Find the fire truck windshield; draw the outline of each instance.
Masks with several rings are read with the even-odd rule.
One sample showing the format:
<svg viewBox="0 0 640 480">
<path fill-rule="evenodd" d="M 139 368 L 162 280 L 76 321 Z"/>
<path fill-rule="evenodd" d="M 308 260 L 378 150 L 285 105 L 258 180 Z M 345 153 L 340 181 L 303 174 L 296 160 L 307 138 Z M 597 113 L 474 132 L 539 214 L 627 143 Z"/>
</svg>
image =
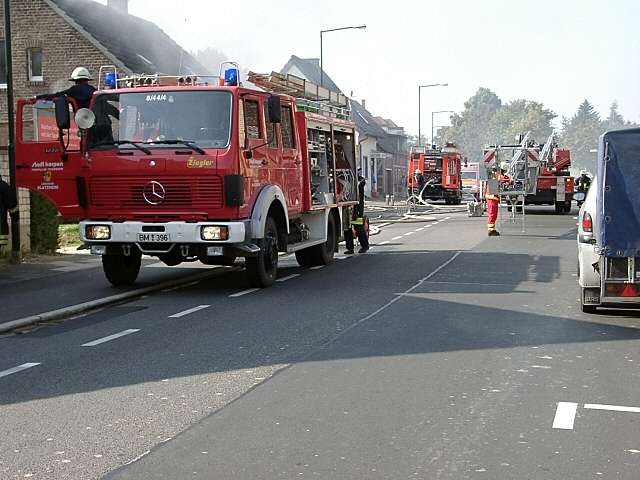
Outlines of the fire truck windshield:
<svg viewBox="0 0 640 480">
<path fill-rule="evenodd" d="M 226 148 L 230 143 L 232 95 L 228 92 L 218 91 L 174 91 L 121 93 L 115 91 L 101 94 L 96 98 L 92 108 L 96 116 L 96 123 L 89 133 L 89 148 L 111 148 L 119 143 L 119 148 L 136 148 L 129 143 L 145 144 L 149 148 L 176 148 L 175 145 L 183 145 L 197 150 L 209 148 Z"/>
</svg>

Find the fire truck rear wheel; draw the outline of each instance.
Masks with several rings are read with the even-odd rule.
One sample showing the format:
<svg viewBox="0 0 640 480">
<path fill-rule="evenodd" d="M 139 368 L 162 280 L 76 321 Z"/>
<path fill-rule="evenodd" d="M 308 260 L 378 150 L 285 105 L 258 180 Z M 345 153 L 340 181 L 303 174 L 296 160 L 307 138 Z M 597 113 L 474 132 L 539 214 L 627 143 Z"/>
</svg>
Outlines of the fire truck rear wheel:
<svg viewBox="0 0 640 480">
<path fill-rule="evenodd" d="M 133 284 L 137 278 L 141 265 L 141 253 L 132 251 L 129 256 L 121 255 L 102 255 L 103 270 L 108 281 L 115 286 L 128 286 Z"/>
<path fill-rule="evenodd" d="M 323 265 L 327 265 L 333 262 L 337 238 L 336 237 L 335 221 L 333 216 L 331 213 L 328 218 L 327 231 L 327 241 L 322 244 L 307 248 L 296 252 L 296 259 L 300 266 L 309 267 Z"/>
<path fill-rule="evenodd" d="M 276 223 L 272 217 L 267 217 L 265 225 L 264 237 L 257 242 L 260 247 L 260 252 L 255 256 L 246 258 L 246 271 L 249 283 L 254 287 L 262 288 L 272 286 L 277 277 L 278 255 L 278 232 Z"/>
</svg>

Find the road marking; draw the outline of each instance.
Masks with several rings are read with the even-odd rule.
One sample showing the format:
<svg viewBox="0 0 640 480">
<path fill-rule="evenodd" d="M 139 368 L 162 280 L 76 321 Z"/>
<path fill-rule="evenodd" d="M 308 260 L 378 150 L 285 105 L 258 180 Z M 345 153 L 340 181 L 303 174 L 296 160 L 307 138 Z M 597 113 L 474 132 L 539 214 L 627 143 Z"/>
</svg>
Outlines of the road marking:
<svg viewBox="0 0 640 480">
<path fill-rule="evenodd" d="M 414 234 L 416 232 L 411 231 L 406 233 L 405 232 L 404 236 L 409 236 Z"/>
<path fill-rule="evenodd" d="M 452 217 L 445 217 L 444 220 L 448 220 Z"/>
<path fill-rule="evenodd" d="M 419 227 L 421 228 L 417 228 L 416 230 L 417 231 L 415 232 L 422 231 L 426 228 L 424 227 Z"/>
<path fill-rule="evenodd" d="M 297 277 L 301 275 L 299 274 L 293 274 L 277 279 L 276 282 L 284 282 L 286 281 Z"/>
<path fill-rule="evenodd" d="M 403 237 L 402 236 L 402 235 L 394 237 L 393 236 L 392 240 L 397 240 Z"/>
<path fill-rule="evenodd" d="M 636 407 L 618 406 L 614 405 L 592 404 L 585 404 L 583 408 L 587 409 L 602 410 L 623 412 L 640 413 L 640 407 Z"/>
<path fill-rule="evenodd" d="M 0 371 L 0 378 L 3 377 L 23 371 L 36 366 L 40 365 L 40 363 L 34 363 L 30 362 L 2 371 Z"/>
<path fill-rule="evenodd" d="M 234 294 L 229 295 L 229 298 L 234 298 L 238 297 L 255 292 L 261 290 L 258 288 L 252 288 L 250 289 L 244 290 L 236 293 Z"/>
<path fill-rule="evenodd" d="M 212 305 L 200 305 L 174 314 L 169 316 L 169 318 L 179 318 L 190 314 L 210 307 Z"/>
<path fill-rule="evenodd" d="M 573 430 L 574 424 L 578 404 L 571 402 L 558 402 L 556 412 L 553 423 L 552 428 L 557 429 L 562 429 Z"/>
<path fill-rule="evenodd" d="M 382 242 L 381 242 L 377 245 L 384 245 L 390 243 L 390 241 L 384 241 Z"/>
<path fill-rule="evenodd" d="M 130 334 L 135 333 L 140 331 L 140 329 L 128 329 L 121 332 L 101 338 L 81 345 L 81 346 L 86 347 L 91 347 L 96 346 L 100 344 L 105 343 L 110 341 Z"/>
<path fill-rule="evenodd" d="M 433 224 L 429 224 L 431 225 L 428 225 L 424 228 L 429 228 L 433 226 Z"/>
<path fill-rule="evenodd" d="M 317 270 L 321 269 L 325 267 L 324 265 L 320 265 L 318 266 L 310 267 L 310 270 Z"/>
<path fill-rule="evenodd" d="M 386 226 L 390 225 L 390 223 L 384 223 L 376 225 L 377 228 L 379 229 Z"/>
</svg>

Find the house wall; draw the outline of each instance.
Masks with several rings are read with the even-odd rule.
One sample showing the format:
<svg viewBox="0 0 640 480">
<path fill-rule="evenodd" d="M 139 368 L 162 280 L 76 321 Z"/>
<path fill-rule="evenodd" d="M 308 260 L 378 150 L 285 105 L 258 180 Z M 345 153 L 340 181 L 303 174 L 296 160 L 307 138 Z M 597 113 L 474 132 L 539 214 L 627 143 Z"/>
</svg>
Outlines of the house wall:
<svg viewBox="0 0 640 480">
<path fill-rule="evenodd" d="M 11 0 L 12 50 L 14 89 L 14 98 L 30 97 L 38 94 L 59 91 L 67 88 L 71 85 L 68 79 L 75 66 L 86 66 L 93 76 L 97 79 L 99 67 L 114 63 L 108 56 L 71 25 L 44 0 Z M 41 48 L 43 53 L 43 81 L 33 82 L 29 80 L 27 53 L 28 48 Z M 0 145 L 7 145 L 7 109 L 6 88 L 0 88 Z M 0 22 L 0 40 L 5 38 L 4 23 Z M 4 15 L 4 7 L 0 3 L 0 16 Z"/>
<path fill-rule="evenodd" d="M 362 171 L 362 175 L 366 178 L 365 195 L 370 198 L 378 195 L 378 182 L 377 173 L 379 169 L 379 159 L 371 158 L 371 154 L 377 151 L 377 143 L 375 138 L 371 137 L 366 137 L 358 140 L 360 147 L 360 162 L 359 166 Z M 375 172 L 373 177 L 371 172 Z"/>
</svg>

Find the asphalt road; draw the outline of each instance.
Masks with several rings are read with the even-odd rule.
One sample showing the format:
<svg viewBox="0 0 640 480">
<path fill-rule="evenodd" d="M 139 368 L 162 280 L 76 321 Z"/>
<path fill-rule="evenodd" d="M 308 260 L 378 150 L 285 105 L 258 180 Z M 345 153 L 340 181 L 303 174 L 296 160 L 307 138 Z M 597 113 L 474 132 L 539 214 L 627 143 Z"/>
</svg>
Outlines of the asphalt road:
<svg viewBox="0 0 640 480">
<path fill-rule="evenodd" d="M 483 220 L 452 214 L 436 222 L 385 225 L 369 254 L 337 259 L 334 265 L 314 270 L 299 268 L 293 259 L 283 258 L 280 282 L 268 290 L 248 291 L 242 272 L 233 272 L 18 336 L 0 337 L 0 478 L 108 479 L 255 479 L 290 478 L 356 479 L 438 478 L 537 479 L 638 478 L 640 454 L 640 409 L 620 407 L 640 407 L 639 375 L 640 314 L 627 311 L 611 311 L 589 316 L 579 312 L 575 274 L 575 218 L 538 213 L 528 215 L 525 233 L 519 225 L 502 224 L 503 237 L 487 238 Z"/>
</svg>

